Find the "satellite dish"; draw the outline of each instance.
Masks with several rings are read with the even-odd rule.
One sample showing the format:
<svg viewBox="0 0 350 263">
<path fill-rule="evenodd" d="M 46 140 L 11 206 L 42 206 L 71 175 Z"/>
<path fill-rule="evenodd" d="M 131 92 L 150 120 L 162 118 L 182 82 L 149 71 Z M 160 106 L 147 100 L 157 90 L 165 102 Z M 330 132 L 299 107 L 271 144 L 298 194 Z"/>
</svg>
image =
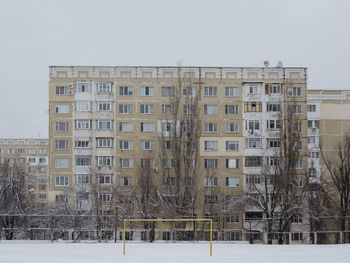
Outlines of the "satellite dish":
<svg viewBox="0 0 350 263">
<path fill-rule="evenodd" d="M 268 62 L 270 61 L 265 60 L 264 62 L 264 66 L 267 67 L 268 67 L 270 63 Z"/>
<path fill-rule="evenodd" d="M 283 66 L 283 62 L 282 61 L 278 61 L 277 64 L 277 66 L 275 67 L 282 68 Z"/>
</svg>

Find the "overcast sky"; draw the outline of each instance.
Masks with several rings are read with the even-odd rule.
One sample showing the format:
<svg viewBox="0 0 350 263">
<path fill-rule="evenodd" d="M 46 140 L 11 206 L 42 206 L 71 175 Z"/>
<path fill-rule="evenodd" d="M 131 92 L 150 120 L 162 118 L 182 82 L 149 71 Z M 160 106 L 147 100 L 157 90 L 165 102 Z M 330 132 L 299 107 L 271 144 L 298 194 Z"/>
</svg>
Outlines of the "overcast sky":
<svg viewBox="0 0 350 263">
<path fill-rule="evenodd" d="M 154 66 L 175 65 L 180 61 L 186 66 L 263 66 L 263 60 L 269 60 L 274 67 L 279 60 L 283 61 L 284 66 L 296 66 L 307 67 L 309 71 L 308 87 L 314 89 L 350 89 L 349 71 L 350 67 L 350 1 L 290 0 L 271 1 L 259 0 L 230 1 L 216 0 L 207 1 L 203 0 L 161 0 L 133 1 L 101 0 L 91 1 L 83 0 L 51 1 L 47 0 L 35 1 L 0 0 L 0 137 L 23 138 L 37 137 L 44 138 L 48 136 L 48 65 L 145 65 Z"/>
</svg>

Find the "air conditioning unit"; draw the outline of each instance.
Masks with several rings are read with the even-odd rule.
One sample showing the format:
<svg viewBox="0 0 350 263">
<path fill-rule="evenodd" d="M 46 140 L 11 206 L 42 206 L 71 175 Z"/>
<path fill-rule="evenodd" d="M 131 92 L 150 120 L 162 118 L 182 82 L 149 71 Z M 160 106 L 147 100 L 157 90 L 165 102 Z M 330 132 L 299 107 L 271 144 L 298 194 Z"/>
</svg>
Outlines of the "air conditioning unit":
<svg viewBox="0 0 350 263">
<path fill-rule="evenodd" d="M 157 169 L 159 168 L 155 167 L 153 168 L 154 172 L 157 172 L 159 170 Z"/>
</svg>

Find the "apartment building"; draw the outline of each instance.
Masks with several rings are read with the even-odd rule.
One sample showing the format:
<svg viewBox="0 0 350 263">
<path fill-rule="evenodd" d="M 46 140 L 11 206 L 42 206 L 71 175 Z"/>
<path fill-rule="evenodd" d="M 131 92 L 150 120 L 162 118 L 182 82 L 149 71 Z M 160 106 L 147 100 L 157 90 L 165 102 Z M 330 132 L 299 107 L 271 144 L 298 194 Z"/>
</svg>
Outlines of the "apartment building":
<svg viewBox="0 0 350 263">
<path fill-rule="evenodd" d="M 162 147 L 172 149 L 171 142 L 166 143 L 172 129 L 178 130 L 184 128 L 172 117 L 174 99 L 179 93 L 183 98 L 194 97 L 198 98 L 198 118 L 201 130 L 197 145 L 199 156 L 192 165 L 198 173 L 197 183 L 200 190 L 197 198 L 200 205 L 196 212 L 196 216 L 214 218 L 214 240 L 223 229 L 223 240 L 242 240 L 244 231 L 263 231 L 263 224 L 258 222 L 263 216 L 262 210 L 252 206 L 245 211 L 225 209 L 224 218 L 218 219 L 223 213 L 222 203 L 243 196 L 251 182 L 259 184 L 263 168 L 267 163 L 272 167 L 277 160 L 275 148 L 279 148 L 279 130 L 289 111 L 299 122 L 296 128 L 300 133 L 297 149 L 302 157 L 298 163 L 301 175 L 308 164 L 308 132 L 314 132 L 307 128 L 307 72 L 305 68 L 266 67 L 262 68 L 220 67 L 136 67 L 51 66 L 50 70 L 49 93 L 49 200 L 55 202 L 64 202 L 79 185 L 90 183 L 92 174 L 97 173 L 100 181 L 105 187 L 100 199 L 110 203 L 114 187 L 130 192 L 136 187 L 139 170 L 145 160 L 152 159 L 152 168 L 155 178 L 165 166 L 168 170 L 174 168 L 174 162 L 171 158 L 163 160 L 159 156 Z M 176 175 L 171 172 L 169 177 L 158 180 L 163 187 L 169 187 L 176 185 Z M 191 114 L 193 108 L 181 98 L 179 108 L 183 114 Z M 295 241 L 301 239 L 296 236 Z"/>
<path fill-rule="evenodd" d="M 22 169 L 27 175 L 26 181 L 28 192 L 32 198 L 39 202 L 43 203 L 47 201 L 48 193 L 48 139 L 0 139 L 0 163 L 2 163 L 6 160 L 8 160 L 10 165 L 17 163 L 18 169 Z"/>
</svg>

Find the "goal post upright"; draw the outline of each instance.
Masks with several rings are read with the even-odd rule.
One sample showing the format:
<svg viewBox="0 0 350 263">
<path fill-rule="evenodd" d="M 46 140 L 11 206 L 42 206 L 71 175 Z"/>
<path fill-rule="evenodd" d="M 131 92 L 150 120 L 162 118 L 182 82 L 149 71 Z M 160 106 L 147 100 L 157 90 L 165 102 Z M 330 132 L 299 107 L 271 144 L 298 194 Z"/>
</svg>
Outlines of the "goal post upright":
<svg viewBox="0 0 350 263">
<path fill-rule="evenodd" d="M 206 221 L 210 223 L 210 256 L 212 256 L 212 238 L 213 220 L 211 219 L 200 219 L 197 218 L 193 219 L 124 219 L 123 234 L 123 254 L 125 257 L 125 244 L 126 222 L 165 222 L 177 222 L 182 221 L 182 222 L 186 221 L 190 221 L 205 222 Z"/>
</svg>

